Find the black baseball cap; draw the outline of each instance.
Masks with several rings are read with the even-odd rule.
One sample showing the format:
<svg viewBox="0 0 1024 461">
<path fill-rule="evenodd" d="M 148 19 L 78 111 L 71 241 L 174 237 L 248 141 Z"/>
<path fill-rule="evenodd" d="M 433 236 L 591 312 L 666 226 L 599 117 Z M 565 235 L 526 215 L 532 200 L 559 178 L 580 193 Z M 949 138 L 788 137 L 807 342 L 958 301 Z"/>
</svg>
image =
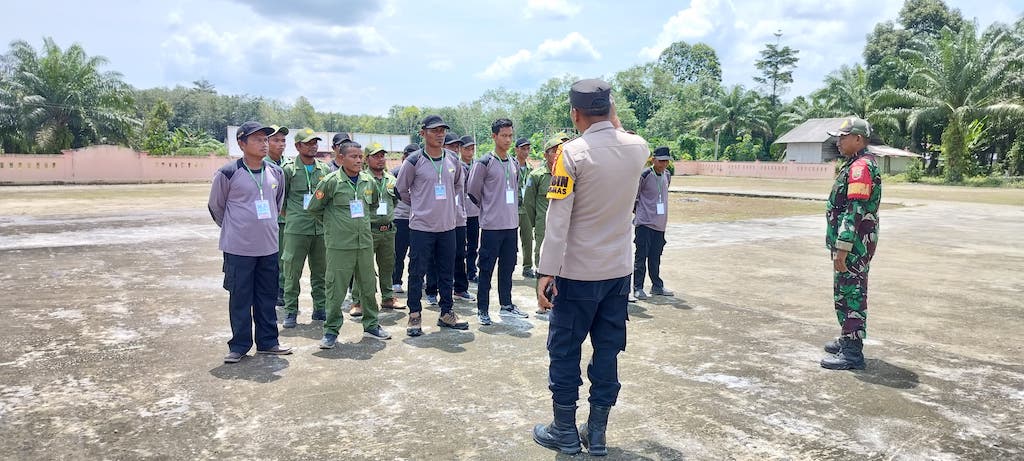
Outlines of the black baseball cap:
<svg viewBox="0 0 1024 461">
<path fill-rule="evenodd" d="M 262 132 L 269 136 L 276 131 L 274 128 L 265 126 L 258 122 L 254 121 L 248 121 L 239 126 L 236 132 L 236 139 L 240 139 L 257 132 Z"/>
<path fill-rule="evenodd" d="M 454 144 L 458 143 L 461 144 L 461 138 L 456 135 L 453 133 L 447 133 L 445 137 L 444 144 L 445 145 Z"/>
<path fill-rule="evenodd" d="M 465 135 L 460 138 L 460 142 L 461 142 L 463 147 L 476 145 L 474 138 L 470 135 Z"/>
<path fill-rule="evenodd" d="M 408 154 L 416 151 L 420 149 L 420 145 L 413 143 L 412 144 L 408 144 L 403 150 L 403 154 Z"/>
<path fill-rule="evenodd" d="M 659 147 L 655 149 L 653 156 L 654 160 L 672 160 L 669 147 Z"/>
<path fill-rule="evenodd" d="M 336 146 L 344 142 L 352 140 L 349 134 L 343 132 L 339 132 L 333 136 L 332 142 L 332 146 Z"/>
<path fill-rule="evenodd" d="M 520 138 L 516 140 L 515 147 L 521 147 L 525 145 L 529 145 L 532 143 L 526 138 Z"/>
<path fill-rule="evenodd" d="M 442 126 L 450 130 L 450 128 L 443 120 L 439 115 L 427 115 L 422 121 L 421 128 L 426 129 L 430 129 Z"/>
<path fill-rule="evenodd" d="M 573 83 L 570 90 L 570 103 L 572 107 L 587 110 L 601 110 L 610 108 L 611 102 L 611 85 L 604 81 L 599 79 L 585 79 Z"/>
</svg>

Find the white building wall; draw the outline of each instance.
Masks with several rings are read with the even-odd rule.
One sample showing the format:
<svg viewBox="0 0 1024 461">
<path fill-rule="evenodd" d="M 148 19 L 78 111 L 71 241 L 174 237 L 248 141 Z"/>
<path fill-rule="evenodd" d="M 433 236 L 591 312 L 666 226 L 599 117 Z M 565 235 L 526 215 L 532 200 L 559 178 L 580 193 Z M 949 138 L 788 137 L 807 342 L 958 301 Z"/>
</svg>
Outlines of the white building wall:
<svg viewBox="0 0 1024 461">
<path fill-rule="evenodd" d="M 785 160 L 798 163 L 822 163 L 822 155 L 821 151 L 822 143 L 787 143 L 786 150 Z"/>
</svg>

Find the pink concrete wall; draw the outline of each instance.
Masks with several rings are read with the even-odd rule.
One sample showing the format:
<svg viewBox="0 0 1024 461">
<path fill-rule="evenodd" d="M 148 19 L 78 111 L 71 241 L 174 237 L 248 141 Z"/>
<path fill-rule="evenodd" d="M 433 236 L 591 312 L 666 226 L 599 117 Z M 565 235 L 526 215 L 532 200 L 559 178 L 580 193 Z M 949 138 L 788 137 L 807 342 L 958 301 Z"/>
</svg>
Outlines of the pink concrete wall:
<svg viewBox="0 0 1024 461">
<path fill-rule="evenodd" d="M 217 169 L 233 159 L 221 156 L 198 157 L 194 156 L 150 156 L 146 153 L 119 146 L 103 145 L 65 151 L 61 154 L 46 155 L 0 154 L 0 184 L 77 183 L 123 183 L 209 181 Z"/>
<path fill-rule="evenodd" d="M 677 173 L 681 171 L 684 175 L 698 175 L 748 177 L 786 179 L 830 179 L 834 177 L 835 167 L 834 163 L 805 163 L 783 162 L 715 162 L 693 161 L 677 161 L 675 165 Z"/>
</svg>

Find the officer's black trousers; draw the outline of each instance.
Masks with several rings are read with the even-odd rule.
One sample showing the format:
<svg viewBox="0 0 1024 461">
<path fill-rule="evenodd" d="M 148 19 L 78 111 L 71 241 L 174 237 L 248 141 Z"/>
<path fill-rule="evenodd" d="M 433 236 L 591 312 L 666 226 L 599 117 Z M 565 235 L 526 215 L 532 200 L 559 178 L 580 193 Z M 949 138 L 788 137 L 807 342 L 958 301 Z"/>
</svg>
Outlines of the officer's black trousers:
<svg viewBox="0 0 1024 461">
<path fill-rule="evenodd" d="M 275 304 L 279 286 L 279 271 L 278 252 L 270 255 L 255 257 L 224 253 L 223 269 L 224 275 L 223 287 L 229 292 L 229 316 L 232 332 L 232 336 L 228 343 L 230 351 L 245 354 L 250 350 L 253 344 L 253 326 L 255 326 L 255 339 L 257 350 L 268 350 L 278 345 L 278 337 L 277 320 Z"/>
<path fill-rule="evenodd" d="M 617 356 L 626 346 L 627 297 L 630 287 L 629 275 L 620 278 L 601 281 L 580 281 L 556 278 L 557 295 L 549 319 L 549 331 L 547 345 L 550 360 L 549 371 L 549 386 L 554 403 L 561 405 L 574 405 L 579 397 L 579 388 L 582 384 L 580 365 L 582 343 L 589 333 L 593 351 L 593 355 L 587 369 L 588 377 L 591 383 L 589 402 L 593 405 L 611 406 L 615 404 L 621 387 L 617 373 Z"/>
<path fill-rule="evenodd" d="M 405 261 L 407 253 L 409 249 L 409 219 L 395 219 L 394 223 L 396 227 L 395 242 L 395 263 L 392 275 L 392 285 L 401 285 L 403 280 L 403 273 L 405 270 Z"/>
<path fill-rule="evenodd" d="M 489 294 L 495 266 L 497 263 L 498 275 L 498 290 L 499 302 L 502 306 L 512 304 L 511 290 L 512 286 L 512 276 L 517 261 L 518 243 L 518 228 L 502 230 L 483 230 L 481 234 L 479 274 L 477 301 L 478 312 L 489 312 Z"/>
<path fill-rule="evenodd" d="M 418 312 L 422 311 L 421 300 L 423 291 L 424 277 L 432 267 L 436 268 L 438 279 L 438 285 L 440 298 L 439 305 L 442 313 L 446 313 L 452 309 L 453 303 L 453 277 L 456 246 L 455 231 L 435 232 L 427 232 L 410 229 L 410 269 L 407 300 L 410 312 Z"/>
<path fill-rule="evenodd" d="M 468 217 L 466 229 L 466 250 L 465 254 L 467 279 L 471 280 L 477 276 L 477 259 L 480 240 L 480 236 L 479 217 Z"/>
<path fill-rule="evenodd" d="M 635 252 L 633 282 L 633 290 L 643 289 L 644 284 L 645 270 L 649 272 L 653 287 L 664 288 L 664 283 L 660 276 L 660 267 L 661 257 L 666 243 L 665 232 L 652 229 L 643 225 L 635 227 Z"/>
</svg>

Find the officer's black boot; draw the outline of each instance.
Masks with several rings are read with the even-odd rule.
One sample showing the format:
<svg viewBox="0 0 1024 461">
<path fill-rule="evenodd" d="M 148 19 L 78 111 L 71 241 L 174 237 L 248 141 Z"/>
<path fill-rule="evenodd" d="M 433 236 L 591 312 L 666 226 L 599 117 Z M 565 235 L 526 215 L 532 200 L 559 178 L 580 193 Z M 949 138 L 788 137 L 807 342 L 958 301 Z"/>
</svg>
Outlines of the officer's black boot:
<svg viewBox="0 0 1024 461">
<path fill-rule="evenodd" d="M 837 337 L 824 345 L 824 351 L 830 354 L 835 354 L 839 352 L 840 348 L 840 339 L 842 338 Z"/>
<path fill-rule="evenodd" d="M 840 349 L 838 353 L 826 357 L 821 360 L 820 364 L 823 368 L 838 370 L 861 369 L 865 369 L 865 362 L 863 354 L 863 340 L 844 337 L 839 340 Z"/>
<path fill-rule="evenodd" d="M 575 454 L 581 452 L 580 439 L 575 423 L 576 405 L 560 405 L 553 402 L 553 421 L 550 425 L 537 424 L 533 430 L 533 440 L 543 447 L 558 451 L 564 454 Z"/>
<path fill-rule="evenodd" d="M 591 405 L 589 417 L 587 422 L 579 426 L 579 432 L 582 445 L 587 448 L 589 454 L 595 456 L 603 456 L 607 455 L 606 440 L 605 434 L 610 407 L 606 406 Z"/>
</svg>

